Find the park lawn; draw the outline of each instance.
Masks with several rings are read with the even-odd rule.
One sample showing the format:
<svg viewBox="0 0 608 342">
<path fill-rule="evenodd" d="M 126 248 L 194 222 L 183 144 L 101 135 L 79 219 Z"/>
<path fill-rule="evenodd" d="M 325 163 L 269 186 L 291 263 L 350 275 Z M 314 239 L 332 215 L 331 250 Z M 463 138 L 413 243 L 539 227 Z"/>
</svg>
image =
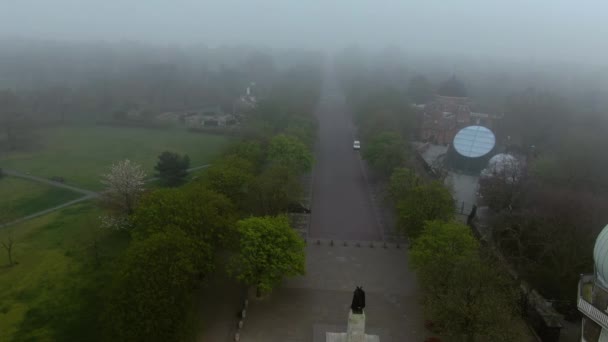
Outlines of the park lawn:
<svg viewBox="0 0 608 342">
<path fill-rule="evenodd" d="M 69 190 L 15 177 L 7 176 L 0 179 L 0 222 L 8 222 L 33 213 L 59 205 L 84 195 Z"/>
<path fill-rule="evenodd" d="M 5 241 L 10 234 L 15 241 L 13 257 L 19 264 L 9 267 L 5 249 L 0 256 L 0 341 L 9 341 L 18 336 L 20 340 L 53 341 L 51 326 L 65 324 L 64 321 L 81 319 L 82 308 L 91 307 L 82 303 L 93 302 L 90 297 L 98 295 L 95 291 L 85 291 L 93 279 L 102 279 L 99 283 L 108 285 L 111 261 L 125 249 L 129 240 L 124 234 L 97 229 L 101 212 L 93 202 L 84 202 L 11 227 L 0 230 L 0 240 Z M 93 240 L 98 241 L 97 248 L 101 266 L 93 267 Z M 94 304 L 90 310 L 95 310 Z"/>
<path fill-rule="evenodd" d="M 152 177 L 158 155 L 166 150 L 189 155 L 192 167 L 207 164 L 220 153 L 222 148 L 235 138 L 190 132 L 177 128 L 163 130 L 142 128 L 89 125 L 81 126 L 54 126 L 39 129 L 32 135 L 36 137 L 34 143 L 39 148 L 31 148 L 27 151 L 10 152 L 0 155 L 0 166 L 42 177 L 63 177 L 67 183 L 91 190 L 99 190 L 103 187 L 99 180 L 101 174 L 106 173 L 111 164 L 127 158 L 142 165 L 147 173 Z"/>
</svg>

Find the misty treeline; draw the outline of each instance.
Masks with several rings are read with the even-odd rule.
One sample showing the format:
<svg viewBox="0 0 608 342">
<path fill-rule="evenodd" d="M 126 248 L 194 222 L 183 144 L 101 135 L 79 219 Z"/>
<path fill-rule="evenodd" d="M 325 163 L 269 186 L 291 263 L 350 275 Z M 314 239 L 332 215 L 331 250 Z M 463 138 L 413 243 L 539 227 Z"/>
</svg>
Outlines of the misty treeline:
<svg viewBox="0 0 608 342">
<path fill-rule="evenodd" d="M 402 147 L 406 151 L 409 142 L 418 139 L 419 118 L 410 105 L 428 103 L 442 82 L 454 75 L 463 82 L 475 111 L 504 115 L 496 129 L 498 150 L 513 154 L 525 161 L 519 165 L 520 178 L 507 175 L 480 180 L 481 204 L 491 208 L 494 242 L 521 276 L 536 288 L 569 318 L 577 314 L 574 301 L 579 274 L 593 271 L 592 251 L 595 238 L 608 221 L 608 154 L 603 150 L 608 143 L 608 82 L 602 69 L 593 74 L 592 68 L 554 65 L 466 63 L 461 60 L 434 59 L 422 60 L 408 59 L 404 50 L 388 49 L 374 55 L 356 48 L 348 48 L 337 57 L 337 67 L 362 138 L 362 147 L 371 146 L 377 155 L 376 144 L 380 143 L 386 156 L 365 155 L 373 168 L 375 159 L 384 162 L 375 169 L 387 177 L 400 164 L 415 169 L 415 163 L 407 163 L 409 153 L 390 153 Z"/>
<path fill-rule="evenodd" d="M 27 145 L 32 139 L 31 129 L 41 125 L 120 120 L 128 118 L 130 112 L 136 112 L 139 119 L 150 123 L 159 114 L 169 111 L 181 111 L 214 108 L 229 114 L 235 112 L 235 102 L 250 86 L 252 94 L 259 98 L 263 98 L 280 85 L 280 78 L 291 77 L 285 71 L 291 67 L 319 59 L 319 55 L 301 50 L 272 50 L 241 46 L 210 48 L 205 46 L 183 47 L 175 46 L 157 47 L 134 43 L 66 43 L 43 41 L 0 40 L 0 123 L 0 148 L 16 149 L 21 145 Z"/>
</svg>

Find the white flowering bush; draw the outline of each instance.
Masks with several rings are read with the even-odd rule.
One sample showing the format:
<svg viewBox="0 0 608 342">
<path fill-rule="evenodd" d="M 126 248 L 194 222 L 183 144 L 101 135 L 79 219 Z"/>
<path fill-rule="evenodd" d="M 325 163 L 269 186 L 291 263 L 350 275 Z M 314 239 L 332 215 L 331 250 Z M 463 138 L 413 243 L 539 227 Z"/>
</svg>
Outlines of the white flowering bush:
<svg viewBox="0 0 608 342">
<path fill-rule="evenodd" d="M 101 215 L 99 217 L 100 221 L 100 225 L 102 229 L 116 230 L 117 231 L 123 230 L 127 230 L 131 228 L 131 224 L 129 218 L 123 215 L 119 216 L 113 215 Z"/>
<path fill-rule="evenodd" d="M 117 212 L 123 215 L 129 215 L 133 213 L 136 204 L 144 190 L 146 174 L 142 169 L 141 166 L 127 159 L 112 165 L 108 174 L 102 175 L 102 183 L 107 187 L 103 194 L 103 198 L 108 205 Z"/>
</svg>

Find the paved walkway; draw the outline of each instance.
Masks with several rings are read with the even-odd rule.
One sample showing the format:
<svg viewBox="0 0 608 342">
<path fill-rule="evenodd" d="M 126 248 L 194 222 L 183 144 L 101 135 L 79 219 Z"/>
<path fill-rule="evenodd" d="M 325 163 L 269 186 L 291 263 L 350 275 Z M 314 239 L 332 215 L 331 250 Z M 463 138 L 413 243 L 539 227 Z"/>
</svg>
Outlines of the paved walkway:
<svg viewBox="0 0 608 342">
<path fill-rule="evenodd" d="M 93 191 L 69 185 L 59 182 L 54 181 L 44 178 L 30 175 L 19 171 L 3 169 L 4 173 L 11 176 L 26 179 L 37 182 L 52 186 L 66 189 L 89 196 L 94 197 L 100 196 L 99 194 Z"/>
<path fill-rule="evenodd" d="M 413 273 L 408 270 L 407 252 L 403 249 L 391 248 L 374 248 L 323 244 L 319 246 L 314 244 L 307 246 L 307 272 L 305 276 L 286 281 L 283 287 L 275 291 L 268 299 L 252 300 L 242 332 L 241 342 L 324 342 L 325 332 L 344 331 L 353 291 L 356 286 L 361 285 L 366 292 L 366 300 L 367 332 L 380 336 L 381 342 L 423 341 L 426 336 L 423 325 L 418 293 Z"/>
<path fill-rule="evenodd" d="M 89 200 L 96 197 L 92 195 L 87 195 L 77 199 L 46 209 L 20 218 L 16 220 L 4 224 L 0 224 L 0 228 L 5 228 L 34 218 L 45 215 L 52 212 L 65 208 L 74 204 Z"/>
<path fill-rule="evenodd" d="M 367 332 L 380 336 L 382 342 L 422 342 L 426 336 L 415 274 L 408 268 L 407 250 L 396 248 L 396 243 L 383 249 L 384 229 L 390 222 L 384 220 L 377 209 L 381 204 L 381 199 L 370 186 L 365 167 L 358 152 L 352 150 L 353 128 L 343 96 L 334 76 L 328 73 L 317 113 L 319 120 L 319 143 L 317 147 L 316 162 L 312 177 L 312 198 L 310 224 L 307 236 L 309 244 L 306 249 L 307 275 L 286 281 L 266 299 L 251 299 L 239 341 L 251 342 L 325 342 L 325 333 L 345 331 L 348 314 L 354 288 L 362 285 L 366 293 Z M 223 342 L 233 340 L 237 322 L 231 296 L 206 308 L 206 317 L 211 320 L 204 328 L 209 330 L 209 341 Z M 224 297 L 225 289 L 220 289 L 214 295 Z M 228 337 L 219 331 L 228 329 Z M 333 247 L 329 243 L 330 239 L 336 239 Z M 373 248 L 369 247 L 370 241 L 376 241 Z M 353 240 L 358 240 L 361 247 L 357 247 Z M 343 246 L 343 240 L 349 241 L 348 246 Z M 320 245 L 316 244 L 317 239 L 323 239 Z M 300 230 L 306 230 L 304 223 Z"/>
</svg>

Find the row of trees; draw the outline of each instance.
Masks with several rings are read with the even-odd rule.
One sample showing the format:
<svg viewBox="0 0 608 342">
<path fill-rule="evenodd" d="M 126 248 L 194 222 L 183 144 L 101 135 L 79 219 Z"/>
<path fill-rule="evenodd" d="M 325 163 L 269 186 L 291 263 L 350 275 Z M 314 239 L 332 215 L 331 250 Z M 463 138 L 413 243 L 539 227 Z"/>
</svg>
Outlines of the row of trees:
<svg viewBox="0 0 608 342">
<path fill-rule="evenodd" d="M 399 85 L 380 77 L 365 75 L 374 79 L 372 89 L 365 89 L 366 82 L 351 83 L 357 76 L 341 75 L 362 140 L 366 141 L 362 153 L 379 180 L 386 184 L 390 202 L 394 205 L 398 232 L 410 241 L 410 259 L 423 290 L 425 311 L 431 323 L 429 327 L 451 341 L 520 341 L 525 339 L 525 326 L 518 316 L 516 287 L 499 265 L 478 243 L 468 226 L 455 222 L 454 202 L 450 192 L 441 181 L 421 176 L 414 172 L 415 162 L 409 152 L 409 145 L 415 125 L 415 119 L 409 98 L 424 98 L 428 89 L 425 79 L 415 79 L 408 85 L 412 93 L 408 93 L 407 85 Z"/>
<path fill-rule="evenodd" d="M 304 242 L 292 228 L 286 216 L 292 202 L 297 200 L 301 192 L 299 176 L 312 168 L 311 148 L 295 134 L 289 133 L 292 118 L 311 121 L 307 128 L 314 129 L 311 112 L 293 112 L 302 104 L 291 102 L 292 97 L 276 95 L 272 100 L 279 112 L 269 112 L 273 107 L 263 103 L 252 115 L 250 124 L 257 129 L 256 137 L 244 140 L 228 148 L 199 179 L 179 187 L 170 187 L 149 192 L 135 191 L 133 196 L 115 196 L 111 201 L 122 203 L 121 208 L 132 240 L 113 277 L 112 287 L 103 316 L 103 326 L 108 338 L 115 340 L 142 340 L 161 341 L 182 340 L 188 335 L 187 318 L 193 311 L 192 304 L 197 292 L 213 274 L 218 265 L 225 264 L 229 273 L 244 284 L 255 287 L 259 295 L 270 292 L 286 277 L 304 274 Z M 175 170 L 183 170 L 184 158 L 170 154 L 162 154 L 157 169 L 169 185 L 177 184 L 180 178 Z M 293 92 L 301 90 L 302 85 L 295 80 L 296 87 L 291 88 Z M 313 136 L 315 132 L 301 130 L 302 136 Z M 308 82 L 307 87 L 318 87 L 318 83 Z M 118 173 L 115 178 L 127 179 L 123 173 Z M 141 175 L 134 171 L 134 179 L 141 179 Z M 219 258 L 227 253 L 228 259 Z M 317 101 L 312 95 L 309 101 Z"/>
<path fill-rule="evenodd" d="M 409 253 L 412 265 L 418 276 L 418 280 L 424 292 L 424 307 L 432 322 L 430 327 L 451 341 L 523 341 L 527 339 L 527 328 L 520 318 L 517 303 L 519 298 L 517 290 L 509 276 L 499 263 L 490 256 L 479 245 L 468 226 L 452 221 L 433 220 L 425 222 L 419 236 L 414 240 Z"/>
</svg>

